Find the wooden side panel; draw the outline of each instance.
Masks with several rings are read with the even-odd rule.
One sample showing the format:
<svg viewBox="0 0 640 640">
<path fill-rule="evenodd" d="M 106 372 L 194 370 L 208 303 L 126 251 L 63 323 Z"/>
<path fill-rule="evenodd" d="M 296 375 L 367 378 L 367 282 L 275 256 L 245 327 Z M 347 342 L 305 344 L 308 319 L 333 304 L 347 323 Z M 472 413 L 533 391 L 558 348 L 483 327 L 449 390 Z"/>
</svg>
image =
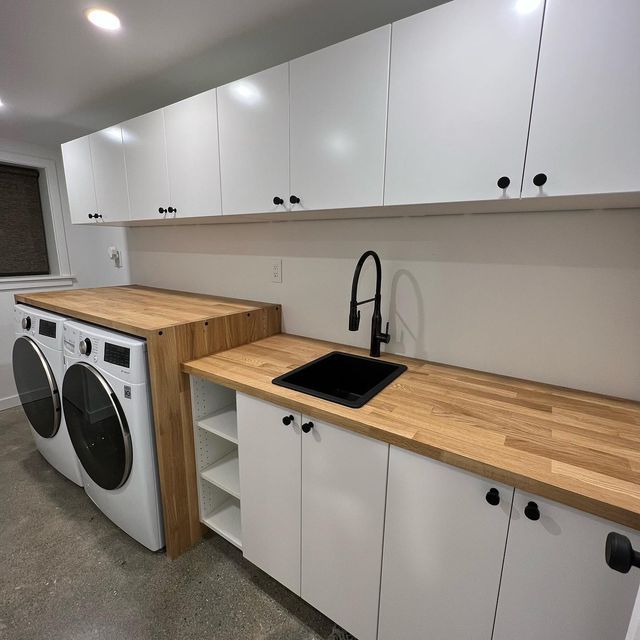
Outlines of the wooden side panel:
<svg viewBox="0 0 640 640">
<path fill-rule="evenodd" d="M 189 377 L 180 371 L 183 362 L 266 337 L 280 331 L 281 309 L 278 305 L 156 331 L 148 336 L 148 348 L 156 437 L 158 464 L 163 505 L 167 556 L 175 559 L 201 538 L 203 531 L 199 518 L 197 484 Z"/>
</svg>

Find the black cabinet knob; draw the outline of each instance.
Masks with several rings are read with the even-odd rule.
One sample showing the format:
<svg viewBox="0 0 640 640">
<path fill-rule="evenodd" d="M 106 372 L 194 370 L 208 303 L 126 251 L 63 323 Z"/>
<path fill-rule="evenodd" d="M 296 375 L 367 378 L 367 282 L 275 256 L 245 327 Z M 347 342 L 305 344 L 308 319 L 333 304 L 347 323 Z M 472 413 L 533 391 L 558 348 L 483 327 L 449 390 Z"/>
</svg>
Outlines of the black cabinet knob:
<svg viewBox="0 0 640 640">
<path fill-rule="evenodd" d="M 177 208 L 176 208 L 169 206 L 167 210 L 169 214 L 177 213 Z"/>
<path fill-rule="evenodd" d="M 497 182 L 497 186 L 501 189 L 505 189 L 510 185 L 510 181 L 509 177 L 505 176 L 503 176 L 499 178 Z"/>
<path fill-rule="evenodd" d="M 282 418 L 282 421 L 285 426 L 289 426 L 294 420 L 294 416 L 293 415 L 289 415 Z"/>
<path fill-rule="evenodd" d="M 165 208 L 159 207 L 158 212 L 162 215 L 167 213 L 167 209 Z"/>
<path fill-rule="evenodd" d="M 94 215 L 92 214 L 88 214 L 88 218 L 91 219 L 93 219 Z"/>
<path fill-rule="evenodd" d="M 296 204 L 300 203 L 300 198 L 294 195 L 291 195 L 289 199 L 290 203 L 292 204 Z"/>
<path fill-rule="evenodd" d="M 273 204 L 277 206 L 284 204 L 284 200 L 280 197 L 279 196 L 275 196 L 273 199 Z"/>
<path fill-rule="evenodd" d="M 530 501 L 524 509 L 524 513 L 527 518 L 533 521 L 536 521 L 540 519 L 540 512 L 537 503 Z"/>
<path fill-rule="evenodd" d="M 544 185 L 547 181 L 547 175 L 543 173 L 538 173 L 540 174 L 536 174 L 533 178 L 533 184 L 536 186 L 540 187 Z"/>
<path fill-rule="evenodd" d="M 498 488 L 491 488 L 486 495 L 486 500 L 490 505 L 495 506 L 500 503 L 500 496 Z"/>
<path fill-rule="evenodd" d="M 308 433 L 312 430 L 314 426 L 313 422 L 306 422 L 308 423 L 304 423 L 301 428 L 304 433 Z"/>
<path fill-rule="evenodd" d="M 605 548 L 605 559 L 608 566 L 613 569 L 622 573 L 628 573 L 632 566 L 640 567 L 640 554 L 633 549 L 631 542 L 626 536 L 614 532 L 610 532 L 607 537 Z"/>
</svg>

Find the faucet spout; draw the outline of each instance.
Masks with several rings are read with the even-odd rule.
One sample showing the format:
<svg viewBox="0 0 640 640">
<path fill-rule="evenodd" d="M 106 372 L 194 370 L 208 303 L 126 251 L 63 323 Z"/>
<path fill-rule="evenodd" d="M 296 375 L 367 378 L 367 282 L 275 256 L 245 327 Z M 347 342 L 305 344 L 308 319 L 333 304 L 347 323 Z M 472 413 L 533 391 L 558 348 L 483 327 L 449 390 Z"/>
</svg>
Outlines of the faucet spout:
<svg viewBox="0 0 640 640">
<path fill-rule="evenodd" d="M 388 344 L 390 340 L 390 336 L 388 332 L 389 326 L 387 322 L 385 332 L 382 332 L 381 299 L 381 288 L 382 272 L 380 259 L 376 252 L 368 250 L 358 260 L 354 273 L 352 284 L 349 318 L 349 331 L 357 331 L 359 327 L 360 317 L 360 312 L 357 307 L 368 302 L 374 302 L 374 310 L 372 316 L 370 354 L 373 357 L 380 357 L 380 343 Z M 373 258 L 376 268 L 376 288 L 374 297 L 361 301 L 357 301 L 357 292 L 359 280 L 362 268 L 365 262 L 369 257 Z"/>
</svg>

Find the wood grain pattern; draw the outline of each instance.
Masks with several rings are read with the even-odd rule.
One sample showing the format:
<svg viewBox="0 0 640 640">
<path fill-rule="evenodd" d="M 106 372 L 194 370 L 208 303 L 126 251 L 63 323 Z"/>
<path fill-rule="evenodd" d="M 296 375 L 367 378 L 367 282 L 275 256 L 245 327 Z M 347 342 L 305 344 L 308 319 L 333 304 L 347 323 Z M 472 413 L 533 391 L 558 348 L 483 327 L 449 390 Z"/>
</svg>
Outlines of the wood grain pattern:
<svg viewBox="0 0 640 640">
<path fill-rule="evenodd" d="M 335 349 L 365 355 L 364 350 L 301 337 L 282 334 L 184 364 L 184 371 L 387 442 L 640 530 L 640 403 L 418 360 L 385 354 L 382 359 L 406 364 L 410 369 L 361 409 L 352 409 L 271 384 L 273 378 Z"/>
<path fill-rule="evenodd" d="M 253 311 L 265 306 L 261 303 L 192 293 L 147 287 L 136 285 L 85 289 L 76 289 L 38 293 L 20 294 L 15 295 L 16 301 L 35 306 L 102 326 L 145 337 L 151 333 L 172 326 L 176 326 Z"/>
<path fill-rule="evenodd" d="M 176 558 L 201 538 L 203 529 L 199 521 L 199 511 L 189 377 L 181 371 L 181 364 L 185 361 L 261 339 L 280 331 L 281 310 L 279 305 L 244 301 L 136 286 L 128 286 L 15 295 L 16 301 L 146 338 L 149 363 L 160 486 L 163 506 L 166 548 L 169 558 Z"/>
</svg>

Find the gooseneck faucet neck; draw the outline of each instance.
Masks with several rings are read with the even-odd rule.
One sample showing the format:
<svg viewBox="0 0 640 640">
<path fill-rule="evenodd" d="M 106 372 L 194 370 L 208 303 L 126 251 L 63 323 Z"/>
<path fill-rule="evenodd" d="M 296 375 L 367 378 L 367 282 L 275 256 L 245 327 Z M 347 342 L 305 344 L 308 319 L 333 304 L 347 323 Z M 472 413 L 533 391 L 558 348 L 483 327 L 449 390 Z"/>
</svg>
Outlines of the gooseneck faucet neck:
<svg viewBox="0 0 640 640">
<path fill-rule="evenodd" d="M 364 303 L 374 302 L 374 308 L 372 321 L 370 355 L 377 358 L 380 354 L 380 343 L 387 343 L 391 340 L 388 331 L 388 322 L 384 334 L 381 329 L 382 321 L 380 306 L 381 306 L 381 289 L 382 271 L 380 259 L 376 252 L 368 249 L 358 260 L 354 273 L 352 284 L 349 319 L 349 331 L 357 331 L 359 327 L 360 315 L 360 311 L 356 308 Z M 361 301 L 357 301 L 357 293 L 359 280 L 362 268 L 365 262 L 369 257 L 373 257 L 376 268 L 376 288 L 374 297 Z"/>
</svg>

